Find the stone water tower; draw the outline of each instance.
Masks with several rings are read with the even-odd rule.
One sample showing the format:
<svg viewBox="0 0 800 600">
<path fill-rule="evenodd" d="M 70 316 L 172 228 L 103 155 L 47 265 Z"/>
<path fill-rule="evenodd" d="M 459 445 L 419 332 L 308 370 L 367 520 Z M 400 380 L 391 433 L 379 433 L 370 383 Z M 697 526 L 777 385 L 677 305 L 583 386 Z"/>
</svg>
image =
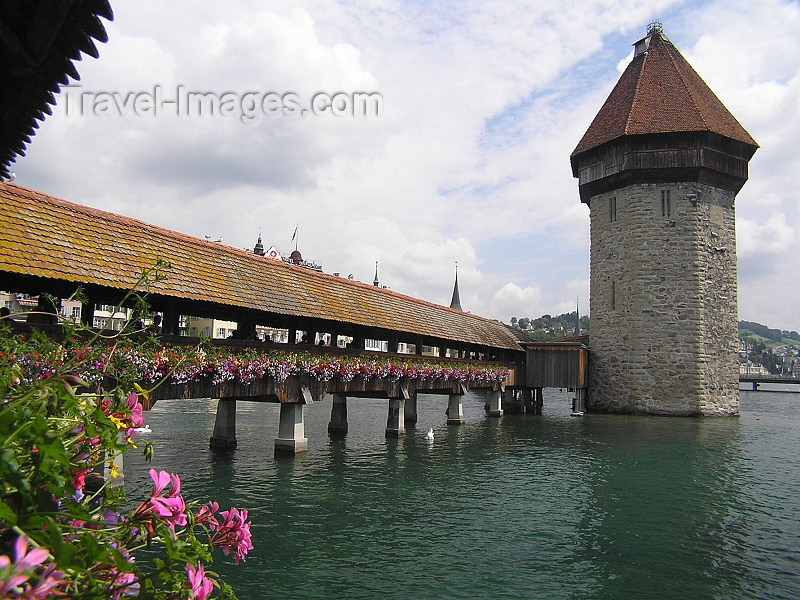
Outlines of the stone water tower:
<svg viewBox="0 0 800 600">
<path fill-rule="evenodd" d="M 591 230 L 590 273 L 590 373 L 589 410 L 676 415 L 734 415 L 738 413 L 737 275 L 734 198 L 748 178 L 748 163 L 758 146 L 662 32 L 660 24 L 650 24 L 646 37 L 636 43 L 632 60 L 570 157 L 574 177 L 578 178 L 581 201 L 589 205 Z"/>
</svg>

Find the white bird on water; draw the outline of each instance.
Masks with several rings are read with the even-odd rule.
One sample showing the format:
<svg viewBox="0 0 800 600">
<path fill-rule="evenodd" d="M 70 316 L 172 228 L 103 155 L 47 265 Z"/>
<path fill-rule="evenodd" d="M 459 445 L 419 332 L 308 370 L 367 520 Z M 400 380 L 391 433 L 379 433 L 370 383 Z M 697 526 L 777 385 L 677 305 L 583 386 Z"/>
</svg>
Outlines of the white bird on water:
<svg viewBox="0 0 800 600">
<path fill-rule="evenodd" d="M 429 429 L 426 435 L 426 439 L 430 442 L 433 442 L 434 440 L 434 432 L 432 428 L 429 428 Z"/>
<path fill-rule="evenodd" d="M 152 431 L 149 425 L 144 425 L 143 427 L 135 428 L 134 427 L 134 432 L 139 433 L 147 434 L 152 432 Z"/>
</svg>

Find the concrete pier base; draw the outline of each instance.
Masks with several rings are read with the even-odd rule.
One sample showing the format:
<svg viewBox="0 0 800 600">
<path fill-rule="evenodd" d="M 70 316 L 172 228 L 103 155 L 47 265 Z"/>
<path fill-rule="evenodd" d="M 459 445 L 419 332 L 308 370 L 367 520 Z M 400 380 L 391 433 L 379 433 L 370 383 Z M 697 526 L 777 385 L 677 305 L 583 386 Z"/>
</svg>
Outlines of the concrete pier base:
<svg viewBox="0 0 800 600">
<path fill-rule="evenodd" d="M 215 448 L 229 449 L 237 447 L 236 430 L 235 422 L 236 420 L 236 400 L 220 399 L 218 402 L 215 421 L 214 430 L 209 443 L 210 447 Z"/>
<path fill-rule="evenodd" d="M 405 401 L 404 414 L 404 421 L 406 425 L 415 425 L 418 419 L 417 410 L 417 395 L 415 391 L 414 393 L 409 394 L 409 398 Z"/>
<path fill-rule="evenodd" d="M 348 432 L 347 409 L 347 399 L 345 394 L 339 393 L 333 393 L 333 402 L 330 421 L 328 425 L 328 433 L 331 435 L 344 435 Z"/>
<path fill-rule="evenodd" d="M 493 391 L 489 393 L 487 401 L 488 407 L 488 417 L 503 417 L 502 400 L 501 391 Z"/>
<path fill-rule="evenodd" d="M 460 394 L 450 394 L 448 399 L 447 420 L 447 425 L 460 425 L 465 423 L 463 414 L 462 395 Z"/>
<path fill-rule="evenodd" d="M 275 440 L 275 453 L 279 453 L 294 454 L 306 451 L 308 447 L 308 441 L 304 434 L 304 425 L 303 404 L 299 403 L 280 403 L 279 435 Z"/>
<path fill-rule="evenodd" d="M 404 410 L 405 400 L 402 398 L 389 398 L 389 405 L 386 430 L 385 437 L 399 437 L 405 435 L 405 425 Z"/>
</svg>

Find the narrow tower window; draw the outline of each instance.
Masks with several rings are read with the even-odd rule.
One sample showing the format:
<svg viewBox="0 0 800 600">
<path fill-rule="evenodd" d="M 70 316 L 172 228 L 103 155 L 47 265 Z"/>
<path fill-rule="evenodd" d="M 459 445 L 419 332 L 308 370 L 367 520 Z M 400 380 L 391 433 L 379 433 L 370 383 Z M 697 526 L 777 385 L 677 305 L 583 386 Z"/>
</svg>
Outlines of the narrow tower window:
<svg viewBox="0 0 800 600">
<path fill-rule="evenodd" d="M 611 308 L 612 310 L 616 310 L 616 286 L 615 281 L 611 281 Z"/>
<path fill-rule="evenodd" d="M 661 190 L 661 208 L 662 216 L 670 217 L 671 213 L 671 207 L 670 190 Z"/>
<path fill-rule="evenodd" d="M 609 214 L 610 222 L 615 222 L 617 219 L 617 206 L 616 197 L 610 197 L 609 200 Z"/>
</svg>

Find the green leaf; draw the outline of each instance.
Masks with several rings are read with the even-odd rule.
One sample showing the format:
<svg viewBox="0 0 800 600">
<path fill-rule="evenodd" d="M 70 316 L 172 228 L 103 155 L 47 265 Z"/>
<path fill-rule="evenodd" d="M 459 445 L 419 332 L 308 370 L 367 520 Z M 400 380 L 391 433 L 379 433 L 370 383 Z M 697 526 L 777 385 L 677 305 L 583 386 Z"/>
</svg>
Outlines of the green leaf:
<svg viewBox="0 0 800 600">
<path fill-rule="evenodd" d="M 13 527 L 17 522 L 17 516 L 15 512 L 4 502 L 0 500 L 0 520 L 4 521 L 9 527 Z"/>
</svg>

